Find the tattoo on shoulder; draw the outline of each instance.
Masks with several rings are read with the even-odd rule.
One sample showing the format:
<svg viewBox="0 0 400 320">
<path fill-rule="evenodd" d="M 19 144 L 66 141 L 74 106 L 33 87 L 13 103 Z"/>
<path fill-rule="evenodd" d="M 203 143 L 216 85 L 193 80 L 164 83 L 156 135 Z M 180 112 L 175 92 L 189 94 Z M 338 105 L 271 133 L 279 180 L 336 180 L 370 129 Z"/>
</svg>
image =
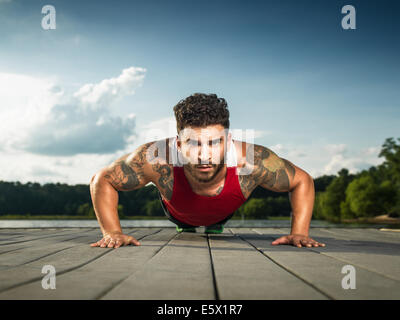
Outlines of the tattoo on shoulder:
<svg viewBox="0 0 400 320">
<path fill-rule="evenodd" d="M 243 174 L 239 174 L 239 181 L 242 189 L 243 195 L 247 198 L 255 188 L 259 185 L 278 192 L 288 191 L 290 186 L 290 179 L 293 179 L 295 173 L 295 169 L 291 163 L 285 159 L 280 158 L 273 152 L 267 148 L 259 145 L 252 145 L 248 144 L 246 152 L 246 161 L 245 170 L 241 170 Z"/>
<path fill-rule="evenodd" d="M 104 177 L 109 180 L 115 189 L 123 191 L 128 191 L 134 189 L 140 185 L 140 179 L 143 174 L 143 172 L 139 165 L 135 168 L 133 168 L 127 164 L 125 160 L 120 160 L 115 163 L 107 172 Z"/>
<path fill-rule="evenodd" d="M 118 160 L 111 166 L 107 172 L 104 177 L 112 184 L 115 189 L 122 191 L 130 191 L 135 189 L 139 187 L 143 184 L 144 178 L 144 173 L 143 166 L 146 162 L 146 153 L 152 143 L 148 143 L 136 149 L 138 150 L 131 155 L 127 155 Z"/>
</svg>

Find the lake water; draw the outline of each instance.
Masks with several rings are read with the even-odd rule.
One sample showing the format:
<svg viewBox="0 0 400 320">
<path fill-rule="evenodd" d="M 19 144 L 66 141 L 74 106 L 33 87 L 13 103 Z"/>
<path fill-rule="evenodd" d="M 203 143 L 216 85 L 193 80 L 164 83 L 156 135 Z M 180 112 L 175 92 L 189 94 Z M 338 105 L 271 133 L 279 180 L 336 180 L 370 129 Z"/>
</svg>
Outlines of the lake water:
<svg viewBox="0 0 400 320">
<path fill-rule="evenodd" d="M 97 220 L 0 220 L 0 228 L 84 228 L 99 227 Z M 267 227 L 271 228 L 275 227 L 280 228 L 289 228 L 291 224 L 291 220 L 230 220 L 225 225 L 225 227 Z M 122 228 L 133 227 L 176 227 L 173 223 L 168 220 L 121 220 L 121 224 Z M 312 220 L 310 226 L 311 227 L 359 227 L 380 228 L 388 225 L 356 224 L 336 224 L 325 221 L 317 220 Z"/>
</svg>

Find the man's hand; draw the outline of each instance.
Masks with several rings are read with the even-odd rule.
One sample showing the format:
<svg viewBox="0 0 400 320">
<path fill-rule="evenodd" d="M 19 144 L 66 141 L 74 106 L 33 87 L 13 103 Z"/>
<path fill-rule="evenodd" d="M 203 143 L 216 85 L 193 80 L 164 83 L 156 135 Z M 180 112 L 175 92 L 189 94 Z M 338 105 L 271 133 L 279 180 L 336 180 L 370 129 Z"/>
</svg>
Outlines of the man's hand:
<svg viewBox="0 0 400 320">
<path fill-rule="evenodd" d="M 287 244 L 288 244 L 299 247 L 299 248 L 303 246 L 308 247 L 320 247 L 318 246 L 324 247 L 325 245 L 324 243 L 320 243 L 307 236 L 298 234 L 292 234 L 290 235 L 281 237 L 277 239 L 271 243 L 272 245 Z"/>
<path fill-rule="evenodd" d="M 117 231 L 115 232 L 110 232 L 105 234 L 102 239 L 96 242 L 91 244 L 92 247 L 113 248 L 117 248 L 121 246 L 133 244 L 133 245 L 140 246 L 140 242 L 134 238 L 134 237 L 123 234 L 122 232 Z"/>
</svg>

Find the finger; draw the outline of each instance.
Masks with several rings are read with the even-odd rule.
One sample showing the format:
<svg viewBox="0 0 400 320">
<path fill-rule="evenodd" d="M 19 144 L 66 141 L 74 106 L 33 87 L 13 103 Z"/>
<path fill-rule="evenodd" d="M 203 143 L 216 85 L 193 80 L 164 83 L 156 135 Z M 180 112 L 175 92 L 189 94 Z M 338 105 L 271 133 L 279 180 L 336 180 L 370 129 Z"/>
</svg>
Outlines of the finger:
<svg viewBox="0 0 400 320">
<path fill-rule="evenodd" d="M 132 237 L 131 238 L 129 243 L 135 245 L 136 246 L 140 246 L 141 245 L 139 241 Z"/>
<path fill-rule="evenodd" d="M 295 239 L 294 241 L 293 239 L 293 245 L 299 247 L 299 248 L 302 247 L 302 246 L 299 240 Z"/>
<path fill-rule="evenodd" d="M 316 241 L 312 243 L 314 247 L 322 246 L 322 244 Z"/>
<path fill-rule="evenodd" d="M 91 243 L 90 246 L 95 247 L 99 245 L 98 242 L 94 242 L 96 243 Z"/>
<path fill-rule="evenodd" d="M 94 246 L 99 247 L 101 247 L 101 245 L 104 241 L 104 238 L 100 239 L 100 240 L 96 242 Z"/>
<path fill-rule="evenodd" d="M 326 245 L 324 243 L 320 243 L 312 239 L 310 239 L 312 242 L 313 246 L 317 247 L 320 246 L 324 247 Z"/>
<path fill-rule="evenodd" d="M 303 246 L 310 247 L 312 246 L 311 242 L 308 240 L 301 240 L 301 243 Z"/>
<path fill-rule="evenodd" d="M 122 244 L 120 240 L 116 240 L 114 248 L 119 248 L 121 245 Z"/>
<path fill-rule="evenodd" d="M 285 244 L 289 244 L 289 241 L 287 237 L 286 236 L 282 236 L 284 237 L 281 237 L 275 240 L 270 244 L 274 245 Z"/>
<path fill-rule="evenodd" d="M 115 243 L 116 242 L 112 239 L 111 239 L 108 244 L 107 247 L 109 248 L 114 247 Z"/>
<path fill-rule="evenodd" d="M 104 239 L 100 246 L 101 247 L 103 248 L 107 246 L 111 239 L 109 237 L 108 239 Z"/>
</svg>

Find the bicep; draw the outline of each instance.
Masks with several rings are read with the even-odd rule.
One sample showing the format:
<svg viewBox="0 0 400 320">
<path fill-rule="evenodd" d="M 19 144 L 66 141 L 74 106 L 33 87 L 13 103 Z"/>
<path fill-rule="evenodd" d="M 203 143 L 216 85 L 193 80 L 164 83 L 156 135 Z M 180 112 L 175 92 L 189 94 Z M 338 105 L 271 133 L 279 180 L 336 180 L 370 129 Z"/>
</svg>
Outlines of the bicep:
<svg viewBox="0 0 400 320">
<path fill-rule="evenodd" d="M 289 161 L 283 158 L 281 158 L 271 150 L 265 147 L 258 145 L 254 145 L 254 174 L 258 181 L 258 185 L 275 192 L 287 192 L 292 190 L 298 182 L 298 175 L 302 170 Z"/>
<path fill-rule="evenodd" d="M 287 192 L 293 190 L 296 186 L 298 184 L 300 175 L 302 175 L 304 171 L 299 168 L 289 161 L 283 158 L 281 158 L 275 155 L 265 162 L 263 170 L 265 171 L 265 175 L 263 181 L 259 184 L 263 187 L 272 191 L 281 192 Z"/>
<path fill-rule="evenodd" d="M 115 161 L 109 166 L 102 170 L 102 175 L 116 190 L 121 191 L 129 191 L 137 189 L 142 187 L 146 185 L 150 180 L 147 167 L 148 165 L 141 153 L 142 152 L 140 149 L 131 154 L 128 154 L 122 157 Z"/>
</svg>

